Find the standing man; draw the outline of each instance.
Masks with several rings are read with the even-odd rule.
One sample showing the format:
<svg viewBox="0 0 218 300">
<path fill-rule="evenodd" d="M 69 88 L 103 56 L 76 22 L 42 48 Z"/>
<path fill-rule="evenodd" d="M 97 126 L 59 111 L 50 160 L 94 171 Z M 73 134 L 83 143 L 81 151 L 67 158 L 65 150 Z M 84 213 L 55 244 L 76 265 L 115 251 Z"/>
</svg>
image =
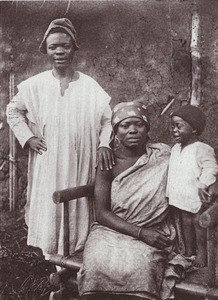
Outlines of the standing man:
<svg viewBox="0 0 218 300">
<path fill-rule="evenodd" d="M 114 162 L 112 153 L 109 147 L 109 140 L 111 132 L 110 117 L 111 119 L 110 97 L 93 78 L 74 70 L 73 63 L 74 54 L 78 47 L 76 39 L 76 32 L 70 20 L 63 18 L 51 21 L 40 46 L 40 51 L 47 55 L 52 65 L 52 69 L 34 76 L 18 84 L 18 93 L 7 106 L 7 118 L 10 126 L 22 147 L 26 146 L 30 148 L 29 155 L 27 200 L 25 217 L 28 228 L 28 245 L 41 248 L 45 257 L 49 259 L 49 254 L 62 253 L 63 249 L 62 238 L 63 233 L 61 229 L 63 220 L 62 205 L 53 204 L 52 195 L 54 191 L 93 182 L 97 158 L 102 168 L 111 169 Z M 83 249 L 87 237 L 89 226 L 89 214 L 88 199 L 82 201 L 69 203 L 70 253 Z"/>
</svg>

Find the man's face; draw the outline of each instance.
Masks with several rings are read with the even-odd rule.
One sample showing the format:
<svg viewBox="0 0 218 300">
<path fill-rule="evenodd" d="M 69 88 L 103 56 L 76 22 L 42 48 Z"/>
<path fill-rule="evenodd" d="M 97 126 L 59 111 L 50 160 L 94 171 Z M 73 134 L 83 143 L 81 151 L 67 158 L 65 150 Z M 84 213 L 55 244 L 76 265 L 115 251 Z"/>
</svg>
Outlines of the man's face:
<svg viewBox="0 0 218 300">
<path fill-rule="evenodd" d="M 47 37 L 46 42 L 46 48 L 49 59 L 54 68 L 60 69 L 64 69 L 68 68 L 71 63 L 72 63 L 73 57 L 75 51 L 73 43 L 71 38 L 67 33 L 59 32 L 55 32 L 57 33 L 52 33 Z"/>
</svg>

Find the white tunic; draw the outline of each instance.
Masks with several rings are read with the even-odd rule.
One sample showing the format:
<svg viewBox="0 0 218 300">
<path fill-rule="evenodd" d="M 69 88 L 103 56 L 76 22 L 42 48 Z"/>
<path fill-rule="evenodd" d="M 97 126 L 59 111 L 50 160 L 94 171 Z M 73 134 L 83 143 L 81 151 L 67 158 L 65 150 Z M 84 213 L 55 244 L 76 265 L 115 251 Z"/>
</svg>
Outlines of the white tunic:
<svg viewBox="0 0 218 300">
<path fill-rule="evenodd" d="M 28 227 L 28 244 L 42 249 L 44 253 L 62 253 L 62 204 L 55 205 L 51 199 L 54 191 L 85 184 L 93 182 L 96 164 L 96 153 L 100 137 L 101 146 L 108 146 L 111 130 L 110 120 L 111 112 L 109 105 L 110 97 L 94 79 L 78 71 L 79 79 L 70 83 L 63 96 L 61 96 L 60 81 L 53 76 L 51 71 L 46 71 L 22 82 L 18 87 L 19 92 L 7 107 L 8 122 L 22 146 L 24 146 L 27 140 L 33 136 L 44 136 L 47 146 L 47 151 L 40 155 L 30 150 L 28 173 L 28 183 L 26 213 L 26 220 Z M 89 208 L 87 198 L 82 201 L 70 201 L 70 216 L 69 220 L 70 236 L 70 252 L 82 249 L 86 240 L 89 228 Z"/>
<path fill-rule="evenodd" d="M 196 213 L 200 210 L 202 203 L 198 194 L 199 188 L 204 189 L 206 188 L 215 182 L 218 169 L 214 151 L 212 147 L 204 143 L 197 141 L 181 149 L 181 144 L 175 144 L 172 149 L 169 166 L 168 176 L 167 191 L 167 195 L 169 198 L 169 204 L 174 206 L 178 208 L 189 212 Z"/>
</svg>

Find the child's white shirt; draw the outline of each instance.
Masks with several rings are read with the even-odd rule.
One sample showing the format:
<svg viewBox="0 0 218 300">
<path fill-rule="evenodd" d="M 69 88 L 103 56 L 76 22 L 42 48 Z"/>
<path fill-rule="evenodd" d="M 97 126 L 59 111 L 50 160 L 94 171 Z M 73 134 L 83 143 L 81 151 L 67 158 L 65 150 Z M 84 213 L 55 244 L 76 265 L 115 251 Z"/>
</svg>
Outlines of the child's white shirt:
<svg viewBox="0 0 218 300">
<path fill-rule="evenodd" d="M 169 166 L 168 176 L 167 191 L 167 196 L 169 199 L 169 204 L 174 206 L 178 208 L 189 212 L 196 213 L 200 210 L 202 203 L 198 194 L 199 188 L 204 189 L 213 184 L 216 180 L 216 176 L 218 173 L 218 168 L 215 155 L 214 149 L 208 145 L 204 143 L 197 141 L 181 149 L 181 144 L 175 144 L 172 149 Z"/>
</svg>

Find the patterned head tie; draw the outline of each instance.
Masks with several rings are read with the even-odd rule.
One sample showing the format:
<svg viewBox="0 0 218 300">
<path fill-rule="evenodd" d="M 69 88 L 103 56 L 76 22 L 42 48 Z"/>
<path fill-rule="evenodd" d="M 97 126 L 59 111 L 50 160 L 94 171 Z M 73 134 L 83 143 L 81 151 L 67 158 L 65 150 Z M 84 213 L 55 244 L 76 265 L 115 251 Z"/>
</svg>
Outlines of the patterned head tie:
<svg viewBox="0 0 218 300">
<path fill-rule="evenodd" d="M 144 121 L 149 131 L 150 129 L 150 123 L 148 117 L 148 113 L 147 109 L 145 105 L 141 103 L 136 101 L 131 101 L 133 102 L 122 102 L 116 105 L 113 110 L 112 113 L 111 124 L 112 122 L 113 131 L 115 132 L 117 131 L 117 127 L 120 122 L 130 117 L 136 117 Z"/>
</svg>

